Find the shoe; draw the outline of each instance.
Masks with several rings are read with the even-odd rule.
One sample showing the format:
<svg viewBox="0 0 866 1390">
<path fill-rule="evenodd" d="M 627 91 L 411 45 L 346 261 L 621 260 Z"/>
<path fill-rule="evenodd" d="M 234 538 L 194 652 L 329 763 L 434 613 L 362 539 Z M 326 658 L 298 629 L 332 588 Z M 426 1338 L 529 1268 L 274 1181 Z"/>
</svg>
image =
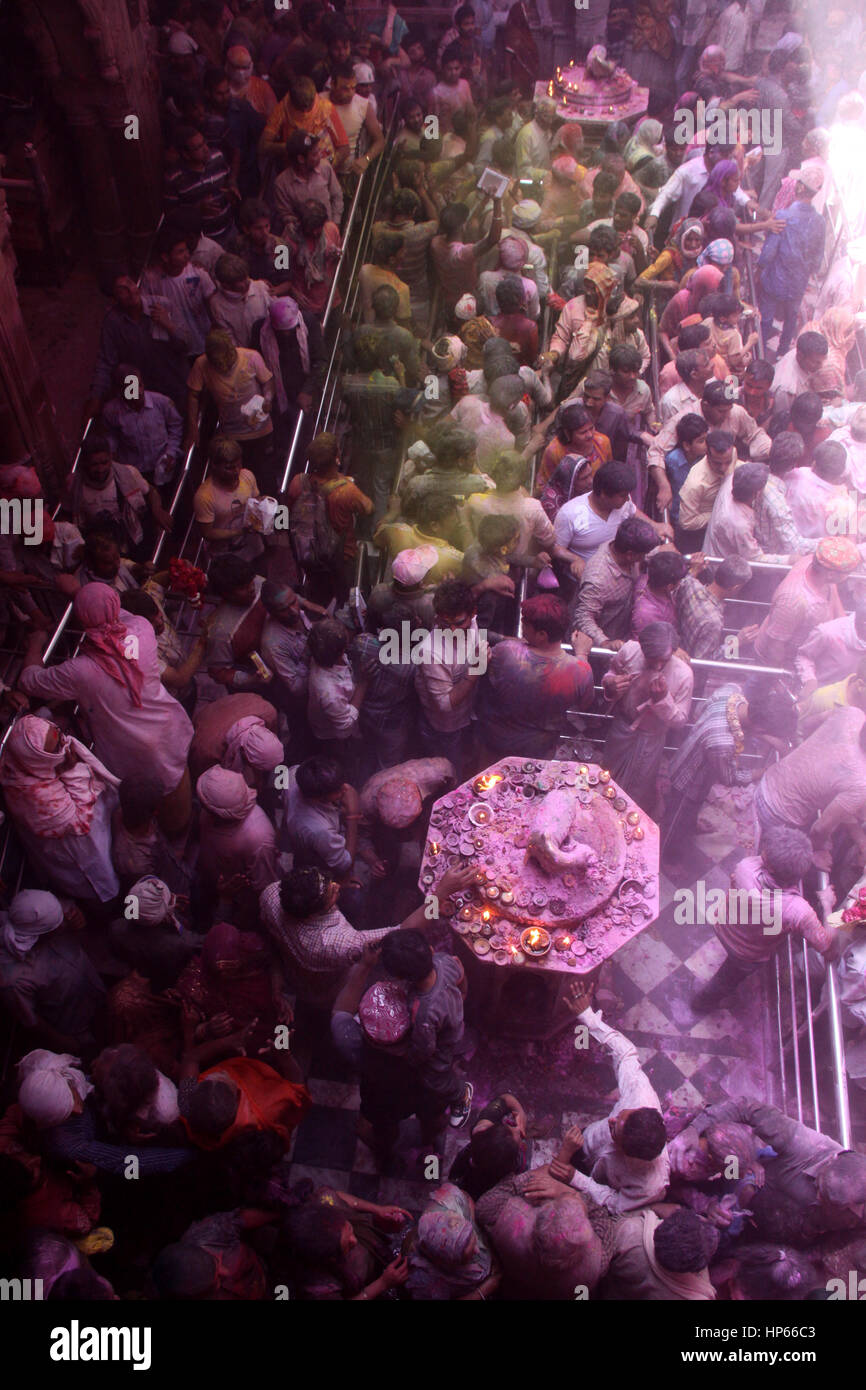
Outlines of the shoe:
<svg viewBox="0 0 866 1390">
<path fill-rule="evenodd" d="M 466 1123 L 470 1115 L 474 1093 L 474 1087 L 471 1082 L 466 1082 L 460 1100 L 454 1103 L 450 1108 L 449 1125 L 455 1129 L 463 1127 Z"/>
</svg>

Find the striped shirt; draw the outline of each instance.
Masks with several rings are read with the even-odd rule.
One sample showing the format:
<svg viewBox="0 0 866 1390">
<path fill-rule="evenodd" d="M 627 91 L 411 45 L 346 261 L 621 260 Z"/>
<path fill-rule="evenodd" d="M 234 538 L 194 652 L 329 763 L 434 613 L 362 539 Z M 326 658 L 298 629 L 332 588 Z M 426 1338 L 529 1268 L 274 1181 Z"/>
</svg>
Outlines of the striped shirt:
<svg viewBox="0 0 866 1390">
<path fill-rule="evenodd" d="M 202 215 L 202 229 L 206 235 L 220 242 L 232 231 L 231 205 L 225 189 L 229 178 L 229 167 L 222 152 L 211 150 L 202 171 L 184 164 L 167 175 L 165 182 L 165 202 L 168 207 L 195 205 L 210 199 L 215 205 L 215 210 Z"/>
<path fill-rule="evenodd" d="M 719 782 L 727 786 L 747 785 L 751 780 L 750 772 L 740 770 L 734 729 L 728 714 L 728 707 L 732 697 L 742 698 L 742 688 L 734 683 L 728 683 L 718 688 L 708 700 L 702 712 L 688 731 L 671 764 L 670 775 L 672 790 L 693 800 L 701 800 L 710 784 Z"/>
<path fill-rule="evenodd" d="M 720 656 L 723 636 L 724 612 L 724 602 L 712 594 L 708 588 L 693 576 L 687 575 L 682 579 L 675 592 L 677 626 L 683 647 L 691 657 L 701 659 L 715 659 Z"/>
</svg>

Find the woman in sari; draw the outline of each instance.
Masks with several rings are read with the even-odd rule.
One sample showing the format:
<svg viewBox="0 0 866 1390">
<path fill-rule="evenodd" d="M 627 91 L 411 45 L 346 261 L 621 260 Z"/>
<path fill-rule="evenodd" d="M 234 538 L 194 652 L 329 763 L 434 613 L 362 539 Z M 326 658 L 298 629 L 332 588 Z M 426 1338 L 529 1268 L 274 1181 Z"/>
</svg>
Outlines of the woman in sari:
<svg viewBox="0 0 866 1390">
<path fill-rule="evenodd" d="M 659 339 L 665 354 L 671 358 L 675 355 L 670 340 L 676 337 L 683 319 L 699 314 L 701 301 L 708 295 L 718 292 L 723 280 L 723 272 L 714 265 L 706 265 L 693 273 L 685 287 L 677 292 L 666 306 L 659 323 Z"/>
<path fill-rule="evenodd" d="M 167 836 L 179 835 L 187 825 L 192 807 L 187 755 L 192 736 L 192 725 L 184 710 L 162 684 L 155 633 L 148 619 L 129 614 L 121 621 L 120 596 L 113 588 L 101 583 L 89 583 L 77 593 L 73 607 L 73 621 L 84 635 L 79 654 L 55 666 L 43 667 L 40 660 L 46 634 L 37 632 L 29 639 L 19 684 L 26 694 L 48 700 L 77 702 L 87 723 L 96 756 L 117 777 L 140 776 L 143 767 L 157 784 L 161 795 L 159 821 Z"/>
<path fill-rule="evenodd" d="M 651 283 L 660 289 L 675 291 L 680 285 L 686 273 L 696 268 L 697 262 L 705 243 L 703 224 L 699 218 L 686 217 L 676 224 L 664 249 L 636 280 L 634 288 L 640 291 Z"/>
<path fill-rule="evenodd" d="M 623 153 L 627 171 L 644 197 L 654 197 L 657 190 L 655 165 L 665 154 L 664 133 L 662 123 L 654 118 L 645 118 L 638 125 L 634 133 L 626 144 Z M 645 183 L 645 179 L 652 169 L 653 176 L 651 182 Z"/>
<path fill-rule="evenodd" d="M 740 186 L 740 169 L 735 159 L 722 159 L 717 162 L 712 169 L 701 193 L 714 195 L 722 206 L 729 208 L 734 208 L 734 194 Z"/>
<path fill-rule="evenodd" d="M 718 287 L 718 292 L 739 296 L 740 286 L 740 275 L 734 264 L 735 250 L 733 242 L 729 238 L 717 237 L 711 240 L 698 256 L 696 269 L 685 274 L 682 287 L 686 287 L 696 271 L 706 266 L 712 266 L 721 272 L 722 278 Z"/>
<path fill-rule="evenodd" d="M 253 1055 L 273 1041 L 277 1015 L 273 997 L 270 968 L 271 956 L 263 939 L 256 933 L 241 931 L 230 923 L 222 922 L 212 927 L 205 937 L 200 955 L 188 963 L 171 993 L 181 1001 L 185 1013 L 191 1015 L 201 1027 L 219 1018 L 225 1021 L 225 1031 L 233 1032 L 255 1025 L 246 1046 Z"/>
<path fill-rule="evenodd" d="M 535 481 L 535 491 L 551 519 L 566 500 L 590 490 L 593 476 L 600 466 L 612 458 L 610 442 L 607 436 L 596 430 L 591 416 L 581 401 L 572 401 L 564 404 L 558 413 L 556 421 L 556 433 L 544 452 Z M 545 491 L 567 456 L 573 456 L 581 461 L 581 466 L 574 469 L 566 487 L 566 495 L 555 488 L 551 497 L 545 496 Z"/>
<path fill-rule="evenodd" d="M 562 374 L 558 394 L 559 401 L 567 399 L 575 390 L 579 382 L 594 365 L 594 359 L 606 340 L 608 332 L 606 314 L 609 299 L 618 281 L 614 271 L 601 262 L 591 261 L 584 274 L 583 293 L 568 301 L 563 309 L 550 340 L 550 349 L 539 358 L 541 363 L 548 361 L 554 366 L 559 366 Z"/>
<path fill-rule="evenodd" d="M 111 819 L 119 780 L 78 740 L 62 733 L 56 724 L 33 715 L 22 716 L 11 729 L 0 762 L 0 779 L 7 809 L 33 867 L 43 873 L 51 888 L 75 898 L 109 901 L 119 893 L 119 883 L 112 862 Z"/>
</svg>

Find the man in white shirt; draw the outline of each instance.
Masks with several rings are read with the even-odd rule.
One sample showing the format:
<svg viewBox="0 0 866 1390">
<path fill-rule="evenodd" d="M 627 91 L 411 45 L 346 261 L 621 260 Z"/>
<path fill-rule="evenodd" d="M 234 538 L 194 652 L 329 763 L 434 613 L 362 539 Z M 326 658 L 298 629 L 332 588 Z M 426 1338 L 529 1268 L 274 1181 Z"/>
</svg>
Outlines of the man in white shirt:
<svg viewBox="0 0 866 1390">
<path fill-rule="evenodd" d="M 662 425 L 666 425 L 673 418 L 687 412 L 699 413 L 703 388 L 711 375 L 710 354 L 704 347 L 679 353 L 674 361 L 680 380 L 662 395 L 659 405 L 659 418 Z"/>
<path fill-rule="evenodd" d="M 601 1013 L 592 1009 L 590 994 L 580 994 L 576 986 L 567 1002 L 576 1016 L 575 1047 L 587 1047 L 589 1035 L 607 1049 L 616 1070 L 619 1098 L 608 1119 L 591 1123 L 582 1133 L 578 1126 L 569 1130 L 549 1171 L 550 1176 L 579 1190 L 610 1211 L 621 1213 L 635 1210 L 663 1200 L 671 1174 L 660 1100 L 642 1069 L 635 1046 L 628 1038 L 603 1022 Z M 579 1162 L 580 1168 L 567 1161 L 569 1155 Z M 531 1200 L 533 1192 L 529 1185 L 524 1195 Z M 541 1172 L 538 1180 L 544 1184 L 547 1175 Z"/>
<path fill-rule="evenodd" d="M 665 210 L 673 204 L 674 208 L 671 220 L 671 226 L 687 215 L 695 197 L 705 186 L 713 167 L 718 160 L 731 157 L 732 147 L 720 144 L 707 144 L 702 155 L 685 159 L 661 188 L 652 204 L 644 225 L 647 232 L 651 233 Z M 733 194 L 734 205 L 740 209 L 757 209 L 757 205 L 744 189 L 738 187 Z"/>
<path fill-rule="evenodd" d="M 384 149 L 385 137 L 369 99 L 356 94 L 357 81 L 353 67 L 348 64 L 335 69 L 332 75 L 330 98 L 344 127 L 349 143 L 349 159 L 340 171 L 360 174 Z"/>
<path fill-rule="evenodd" d="M 602 544 L 613 539 L 620 522 L 637 513 L 636 506 L 629 496 L 629 491 L 635 484 L 634 470 L 627 464 L 613 461 L 602 465 L 594 475 L 591 492 L 573 498 L 561 507 L 555 518 L 554 531 L 557 543 L 585 563 Z"/>
<path fill-rule="evenodd" d="M 788 410 L 795 397 L 809 390 L 809 378 L 825 364 L 829 350 L 826 338 L 819 332 L 809 331 L 800 334 L 794 347 L 782 356 L 776 364 L 772 388 L 774 399 L 773 414 L 779 414 Z"/>
<path fill-rule="evenodd" d="M 210 310 L 215 326 L 226 329 L 237 347 L 249 348 L 253 346 L 254 329 L 268 316 L 272 297 L 270 286 L 264 280 L 252 280 L 243 258 L 230 254 L 223 254 L 215 266 L 215 274 L 218 287 L 210 302 Z"/>
<path fill-rule="evenodd" d="M 556 102 L 549 98 L 541 98 L 535 102 L 533 120 L 521 127 L 515 139 L 515 171 L 518 177 L 531 179 L 541 185 L 549 169 L 551 154 L 551 143 L 556 117 Z"/>
<path fill-rule="evenodd" d="M 412 658 L 417 667 L 416 688 L 421 708 L 418 724 L 419 748 L 422 755 L 446 757 L 455 765 L 459 778 L 467 761 L 471 717 L 479 680 L 487 668 L 488 645 L 476 622 L 476 599 L 471 588 L 458 579 L 445 579 L 434 592 L 435 626 Z"/>
<path fill-rule="evenodd" d="M 742 406 L 732 400 L 726 383 L 716 380 L 708 380 L 704 387 L 698 412 L 705 419 L 710 430 L 723 430 L 731 433 L 739 456 L 748 456 L 753 460 L 763 461 L 769 458 L 771 439 Z M 677 446 L 676 427 L 681 414 L 692 413 L 690 408 L 668 420 L 648 450 L 648 468 L 657 488 L 657 503 L 660 508 L 668 507 L 673 495 L 665 473 L 664 456 Z M 687 525 L 681 517 L 680 524 Z"/>
</svg>

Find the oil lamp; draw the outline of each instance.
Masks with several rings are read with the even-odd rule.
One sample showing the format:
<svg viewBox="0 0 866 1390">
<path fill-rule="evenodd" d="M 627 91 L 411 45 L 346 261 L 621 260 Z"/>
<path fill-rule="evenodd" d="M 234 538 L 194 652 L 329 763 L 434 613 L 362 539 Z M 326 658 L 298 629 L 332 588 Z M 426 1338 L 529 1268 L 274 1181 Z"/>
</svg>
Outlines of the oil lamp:
<svg viewBox="0 0 866 1390">
<path fill-rule="evenodd" d="M 550 948 L 551 942 L 550 933 L 542 927 L 532 926 L 527 928 L 521 933 L 520 942 L 521 949 L 528 955 L 538 957 L 545 955 Z"/>
<path fill-rule="evenodd" d="M 606 786 L 604 794 L 608 800 L 613 801 L 617 798 L 617 792 L 614 786 Z"/>
<path fill-rule="evenodd" d="M 626 819 L 627 823 L 632 826 L 639 826 L 640 822 L 640 814 L 636 811 L 632 811 L 627 814 Z"/>
<path fill-rule="evenodd" d="M 473 783 L 473 789 L 476 795 L 481 796 L 488 795 L 503 778 L 501 774 L 495 773 L 484 773 Z"/>
<path fill-rule="evenodd" d="M 599 781 L 605 784 L 609 783 L 611 779 L 611 775 L 608 769 L 602 769 L 599 774 Z"/>
<path fill-rule="evenodd" d="M 643 840 L 644 836 L 644 831 L 641 826 L 637 826 L 633 831 L 632 836 L 633 839 L 639 841 Z"/>
</svg>

